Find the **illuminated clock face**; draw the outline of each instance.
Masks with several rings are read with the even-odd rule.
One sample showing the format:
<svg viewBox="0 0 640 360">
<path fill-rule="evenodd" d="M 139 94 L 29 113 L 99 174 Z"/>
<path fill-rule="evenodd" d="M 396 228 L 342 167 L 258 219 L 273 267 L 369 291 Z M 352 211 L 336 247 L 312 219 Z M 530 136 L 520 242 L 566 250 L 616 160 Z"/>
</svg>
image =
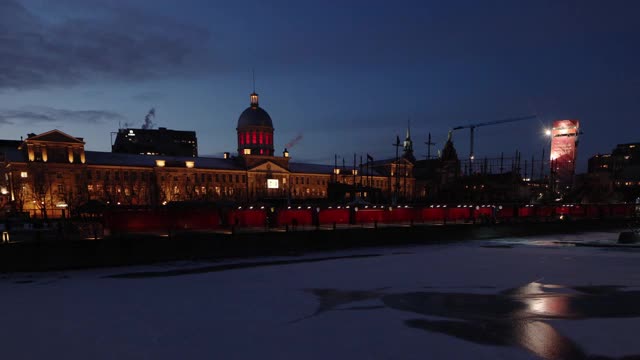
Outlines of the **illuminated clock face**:
<svg viewBox="0 0 640 360">
<path fill-rule="evenodd" d="M 278 179 L 267 179 L 267 188 L 270 189 L 278 189 L 279 187 L 279 183 Z"/>
</svg>

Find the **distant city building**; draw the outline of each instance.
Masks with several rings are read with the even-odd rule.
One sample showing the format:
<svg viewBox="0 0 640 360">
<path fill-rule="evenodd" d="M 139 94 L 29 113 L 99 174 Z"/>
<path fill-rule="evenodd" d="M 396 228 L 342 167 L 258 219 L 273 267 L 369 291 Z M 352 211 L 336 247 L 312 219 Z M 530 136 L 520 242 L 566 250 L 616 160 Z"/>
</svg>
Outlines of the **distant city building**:
<svg viewBox="0 0 640 360">
<path fill-rule="evenodd" d="M 616 197 L 620 200 L 633 201 L 640 196 L 640 143 L 629 143 L 625 144 L 619 144 L 614 148 L 610 154 L 598 154 L 588 159 L 588 173 L 590 177 L 599 179 L 600 186 L 612 188 L 613 192 L 612 196 Z"/>
<path fill-rule="evenodd" d="M 554 186 L 556 191 L 563 193 L 567 192 L 572 186 L 574 179 L 577 156 L 577 152 L 579 129 L 579 120 L 555 120 L 551 132 L 551 146 L 550 155 L 552 176 L 554 181 Z"/>
<path fill-rule="evenodd" d="M 602 172 L 611 173 L 615 179 L 619 179 L 631 168 L 640 166 L 640 143 L 630 143 L 626 144 L 618 144 L 610 154 L 598 154 L 588 159 L 588 172 L 591 173 Z"/>
<path fill-rule="evenodd" d="M 161 127 L 157 129 L 138 129 L 130 128 L 120 129 L 117 133 L 115 141 L 112 147 L 112 152 L 117 153 L 152 155 L 179 156 L 185 156 L 198 157 L 198 152 L 196 132 L 192 131 L 185 131 L 173 130 Z"/>
</svg>

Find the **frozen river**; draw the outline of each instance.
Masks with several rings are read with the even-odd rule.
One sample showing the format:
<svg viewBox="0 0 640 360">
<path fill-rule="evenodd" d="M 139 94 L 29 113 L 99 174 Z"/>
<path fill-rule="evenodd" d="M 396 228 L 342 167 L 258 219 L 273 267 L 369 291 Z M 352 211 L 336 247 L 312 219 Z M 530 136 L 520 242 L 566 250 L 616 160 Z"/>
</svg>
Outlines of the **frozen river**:
<svg viewBox="0 0 640 360">
<path fill-rule="evenodd" d="M 559 359 L 640 358 L 640 249 L 574 247 L 569 242 L 608 242 L 618 237 L 613 233 L 592 233 L 583 235 L 535 237 L 396 248 L 372 248 L 289 257 L 241 259 L 235 261 L 174 263 L 148 266 L 45 273 L 0 275 L 0 302 L 3 309 L 0 324 L 0 353 L 4 359 L 253 359 L 257 358 L 294 359 Z"/>
</svg>

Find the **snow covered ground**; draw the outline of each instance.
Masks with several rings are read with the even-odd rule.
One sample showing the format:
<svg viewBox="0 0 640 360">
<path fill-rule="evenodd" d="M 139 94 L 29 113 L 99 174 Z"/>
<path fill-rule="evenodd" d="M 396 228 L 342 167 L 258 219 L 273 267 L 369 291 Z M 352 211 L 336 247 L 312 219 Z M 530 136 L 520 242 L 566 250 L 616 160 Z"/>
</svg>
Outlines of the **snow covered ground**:
<svg viewBox="0 0 640 360">
<path fill-rule="evenodd" d="M 3 359 L 252 359 L 256 358 L 339 359 L 578 359 L 599 356 L 620 357 L 640 354 L 640 249 L 581 248 L 555 242 L 616 240 L 615 233 L 588 234 L 506 239 L 413 247 L 373 248 L 282 258 L 257 258 L 222 262 L 176 263 L 147 266 L 49 273 L 0 275 L 0 354 Z"/>
</svg>

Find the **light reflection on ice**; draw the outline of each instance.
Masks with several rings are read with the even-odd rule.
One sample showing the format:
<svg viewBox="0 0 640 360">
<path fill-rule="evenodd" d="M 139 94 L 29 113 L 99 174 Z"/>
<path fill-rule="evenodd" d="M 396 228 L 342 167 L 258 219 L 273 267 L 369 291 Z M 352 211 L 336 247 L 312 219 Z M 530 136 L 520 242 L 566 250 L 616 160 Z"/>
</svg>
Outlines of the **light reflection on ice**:
<svg viewBox="0 0 640 360">
<path fill-rule="evenodd" d="M 593 244 L 616 245 L 619 232 L 615 232 L 593 232 L 587 233 L 535 236 L 512 238 L 503 238 L 499 239 L 482 241 L 481 244 L 496 245 L 523 246 L 556 247 L 569 247 L 574 246 L 577 244 Z"/>
</svg>

